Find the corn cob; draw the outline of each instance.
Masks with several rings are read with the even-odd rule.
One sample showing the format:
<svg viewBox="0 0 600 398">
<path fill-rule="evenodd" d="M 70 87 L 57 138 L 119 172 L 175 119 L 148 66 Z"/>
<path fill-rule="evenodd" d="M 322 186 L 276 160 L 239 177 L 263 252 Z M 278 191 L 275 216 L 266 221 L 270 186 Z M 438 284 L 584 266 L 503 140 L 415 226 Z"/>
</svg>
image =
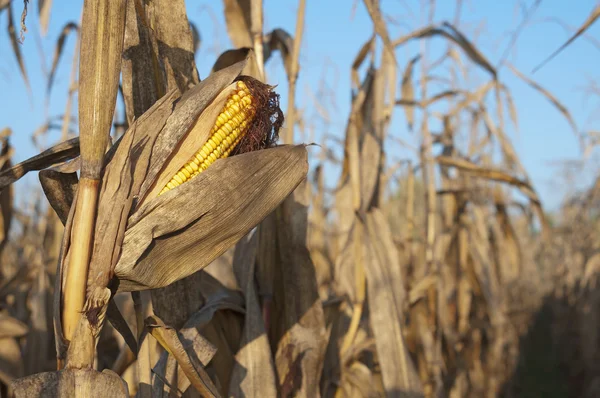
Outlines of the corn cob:
<svg viewBox="0 0 600 398">
<path fill-rule="evenodd" d="M 218 159 L 226 158 L 241 141 L 248 129 L 255 113 L 255 108 L 252 104 L 253 100 L 251 93 L 246 85 L 243 81 L 237 81 L 236 90 L 231 94 L 221 112 L 216 119 L 215 123 L 211 131 L 211 136 L 202 147 L 172 178 L 164 187 L 159 194 L 160 195 L 188 181 L 206 169 Z"/>
</svg>

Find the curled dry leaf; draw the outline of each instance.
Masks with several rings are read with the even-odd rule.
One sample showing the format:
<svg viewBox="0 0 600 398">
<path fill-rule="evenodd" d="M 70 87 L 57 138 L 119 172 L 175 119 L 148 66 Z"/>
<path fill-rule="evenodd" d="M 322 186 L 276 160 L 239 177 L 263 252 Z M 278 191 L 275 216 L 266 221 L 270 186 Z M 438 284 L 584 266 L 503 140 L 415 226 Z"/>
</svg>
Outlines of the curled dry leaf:
<svg viewBox="0 0 600 398">
<path fill-rule="evenodd" d="M 400 46 L 411 40 L 415 39 L 428 38 L 437 36 L 441 36 L 453 42 L 459 46 L 472 61 L 491 74 L 495 81 L 497 77 L 497 71 L 480 51 L 457 29 L 449 23 L 445 22 L 440 26 L 429 26 L 419 29 L 401 37 L 394 41 L 393 44 L 396 47 Z"/>
<path fill-rule="evenodd" d="M 79 155 L 79 138 L 73 138 L 73 139 L 63 142 L 50 148 L 35 156 L 15 165 L 6 170 L 3 170 L 0 174 L 0 191 L 18 180 L 30 171 L 42 170 L 63 161 L 73 159 Z"/>
<path fill-rule="evenodd" d="M 264 41 L 264 62 L 266 63 L 269 59 L 274 51 L 278 50 L 281 55 L 288 79 L 289 81 L 292 71 L 291 73 L 292 52 L 294 44 L 294 40 L 290 34 L 281 28 L 277 28 L 265 36 Z"/>
<path fill-rule="evenodd" d="M 13 16 L 12 3 L 13 2 L 9 2 L 7 11 L 8 15 L 8 32 L 13 52 L 17 60 L 21 74 L 28 90 L 30 90 L 30 86 L 28 77 L 23 58 L 20 47 L 20 41 L 17 35 Z M 25 7 L 27 7 L 27 3 L 25 3 Z"/>
<path fill-rule="evenodd" d="M 189 353 L 183 345 L 181 340 L 177 331 L 166 325 L 156 316 L 151 316 L 145 320 L 145 325 L 149 332 L 169 354 L 173 355 L 179 365 L 191 383 L 203 396 L 210 397 L 220 397 L 217 388 L 213 383 L 196 356 Z"/>
<path fill-rule="evenodd" d="M 65 43 L 69 33 L 73 32 L 78 32 L 79 28 L 75 22 L 69 22 L 63 27 L 58 39 L 56 43 L 56 47 L 54 52 L 52 64 L 50 72 L 48 77 L 47 92 L 47 96 L 49 96 L 54 82 L 54 79 L 58 64 L 63 52 Z M 51 1 L 47 0 L 46 3 L 51 3 Z"/>
</svg>

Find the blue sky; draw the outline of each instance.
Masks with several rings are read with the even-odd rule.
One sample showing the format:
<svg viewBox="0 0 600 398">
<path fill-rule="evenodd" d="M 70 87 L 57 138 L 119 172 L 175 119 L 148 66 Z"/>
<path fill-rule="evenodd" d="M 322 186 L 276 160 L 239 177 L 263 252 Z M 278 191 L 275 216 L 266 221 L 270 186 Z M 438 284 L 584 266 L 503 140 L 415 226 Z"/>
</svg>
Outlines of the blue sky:
<svg viewBox="0 0 600 398">
<path fill-rule="evenodd" d="M 372 25 L 362 2 L 334 0 L 307 0 L 306 28 L 301 52 L 297 104 L 304 113 L 305 124 L 314 130 L 305 139 L 321 142 L 325 133 L 342 138 L 350 105 L 350 65 L 359 49 L 372 33 Z M 33 95 L 27 94 L 5 32 L 0 40 L 0 112 L 0 128 L 9 127 L 13 130 L 12 143 L 16 150 L 15 159 L 20 161 L 36 153 L 30 135 L 50 117 L 63 114 L 75 39 L 69 37 L 59 68 L 49 107 L 45 99 L 46 78 L 44 71 L 49 69 L 55 43 L 65 23 L 79 19 L 82 1 L 64 0 L 53 4 L 49 33 L 40 38 L 37 17 L 37 1 L 31 4 L 27 21 L 28 31 L 22 48 Z M 592 118 L 600 109 L 600 102 L 586 94 L 584 89 L 594 78 L 599 79 L 596 66 L 600 64 L 600 50 L 583 37 L 532 76 L 531 70 L 566 40 L 570 33 L 557 23 L 549 22 L 550 18 L 558 18 L 567 25 L 575 27 L 582 23 L 596 4 L 596 0 L 543 0 L 507 58 L 528 76 L 533 78 L 562 101 L 571 112 L 580 130 L 600 130 L 598 118 Z M 583 168 L 573 173 L 564 185 L 553 162 L 581 159 L 578 142 L 566 121 L 547 100 L 516 78 L 505 67 L 500 70 L 500 78 L 511 90 L 519 115 L 519 130 L 507 123 L 507 131 L 547 210 L 556 208 L 567 191 L 588 184 L 598 169 L 595 153 Z M 470 39 L 476 35 L 475 42 L 495 66 L 508 44 L 510 34 L 522 20 L 522 14 L 514 1 L 464 0 L 459 27 Z M 221 1 L 196 1 L 188 0 L 188 15 L 200 31 L 203 40 L 197 59 L 201 79 L 206 76 L 218 54 L 231 47 L 225 26 Z M 427 16 L 422 14 L 417 0 L 382 0 L 383 8 L 395 22 L 390 24 L 390 36 L 395 38 L 424 25 Z M 265 0 L 265 31 L 280 27 L 294 34 L 297 0 Z M 277 55 L 268 64 L 266 69 L 270 83 L 278 84 L 282 99 L 282 109 L 286 109 L 287 83 L 280 59 Z M 389 133 L 418 146 L 418 135 L 407 130 L 403 114 L 398 108 Z M 433 21 L 453 21 L 455 17 L 455 1 L 438 0 Z M 419 49 L 419 42 L 413 42 L 397 52 L 400 73 Z M 17 182 L 18 200 L 24 200 L 29 188 L 38 185 L 36 174 Z M 413 157 L 412 152 L 397 145 L 389 145 L 390 156 L 395 159 Z M 432 54 L 437 54 L 446 47 L 442 38 L 429 41 Z M 472 84 L 482 83 L 486 77 L 472 67 Z M 324 121 L 317 110 L 317 101 L 329 111 L 329 120 Z M 47 145 L 56 142 L 60 133 L 56 131 L 45 138 Z M 0 31 L 6 32 L 7 19 L 5 13 L 0 16 Z M 600 37 L 599 23 L 589 31 L 590 36 Z M 15 1 L 15 21 L 19 20 L 21 1 Z M 329 179 L 335 181 L 337 174 L 336 168 L 329 168 Z M 310 149 L 315 159 L 318 155 L 318 148 Z M 326 91 L 319 91 L 323 83 Z"/>
</svg>

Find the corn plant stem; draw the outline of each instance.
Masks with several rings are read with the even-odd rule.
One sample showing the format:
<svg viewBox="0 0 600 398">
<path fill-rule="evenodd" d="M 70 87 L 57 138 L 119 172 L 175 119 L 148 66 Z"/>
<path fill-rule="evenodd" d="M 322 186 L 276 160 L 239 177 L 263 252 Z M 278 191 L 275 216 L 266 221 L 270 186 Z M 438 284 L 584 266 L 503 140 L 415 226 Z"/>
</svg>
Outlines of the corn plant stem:
<svg viewBox="0 0 600 398">
<path fill-rule="evenodd" d="M 253 44 L 259 75 L 259 80 L 264 81 L 265 77 L 264 70 L 264 61 L 263 38 L 263 0 L 251 0 L 251 32 L 253 40 Z"/>
<path fill-rule="evenodd" d="M 295 100 L 296 86 L 299 70 L 299 55 L 304 28 L 306 1 L 304 0 L 299 1 L 295 33 L 294 38 L 289 80 L 288 99 L 288 107 L 286 117 L 287 128 L 285 130 L 283 138 L 283 143 L 288 144 L 292 144 L 294 140 L 295 112 Z"/>
<path fill-rule="evenodd" d="M 63 298 L 63 328 L 65 340 L 71 341 L 80 318 L 86 295 L 86 288 L 88 268 L 91 252 L 99 185 L 99 181 L 83 177 L 79 183 L 79 190 L 74 219 L 71 240 L 69 265 L 66 274 L 65 288 Z"/>
</svg>

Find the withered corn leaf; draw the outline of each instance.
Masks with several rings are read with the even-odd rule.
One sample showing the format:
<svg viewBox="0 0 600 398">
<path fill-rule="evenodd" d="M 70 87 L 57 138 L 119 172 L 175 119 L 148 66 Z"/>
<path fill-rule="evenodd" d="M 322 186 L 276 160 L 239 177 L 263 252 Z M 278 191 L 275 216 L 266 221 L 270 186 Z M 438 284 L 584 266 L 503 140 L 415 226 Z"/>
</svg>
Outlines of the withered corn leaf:
<svg viewBox="0 0 600 398">
<path fill-rule="evenodd" d="M 5 313 L 0 313 L 0 339 L 22 337 L 28 333 L 28 327 L 23 323 L 17 319 Z"/>
<path fill-rule="evenodd" d="M 174 356 L 177 362 L 194 387 L 204 396 L 209 397 L 216 397 L 220 396 L 217 389 L 210 379 L 196 355 L 191 355 L 183 345 L 180 337 L 177 331 L 166 325 L 156 316 L 152 316 L 146 319 L 145 323 L 150 333 L 170 354 Z"/>
<path fill-rule="evenodd" d="M 308 166 L 306 149 L 303 145 L 295 146 L 285 146 L 248 153 L 217 161 L 207 170 L 177 189 L 169 191 L 157 199 L 147 203 L 129 218 L 122 246 L 122 252 L 114 273 L 119 281 L 118 291 L 131 291 L 162 287 L 188 276 L 209 264 L 245 235 L 280 204 L 298 185 L 306 176 Z"/>
<path fill-rule="evenodd" d="M 420 396 L 422 389 L 419 377 L 409 355 L 402 331 L 403 319 L 403 307 L 406 296 L 404 290 L 400 267 L 400 263 L 388 224 L 382 213 L 378 209 L 374 209 L 366 215 L 367 237 L 365 244 L 365 267 L 367 277 L 369 306 L 371 327 L 375 338 L 384 386 L 389 396 L 416 396 Z"/>
<path fill-rule="evenodd" d="M 259 298 L 256 290 L 255 277 L 255 266 L 258 241 L 258 233 L 241 240 L 236 247 L 233 263 L 235 273 L 239 284 L 244 291 L 246 311 L 242 337 L 239 349 L 235 356 L 236 362 L 233 369 L 229 387 L 229 396 L 264 397 L 277 397 L 277 392 L 274 365 L 271 350 L 263 321 Z"/>
<path fill-rule="evenodd" d="M 0 191 L 9 185 L 15 182 L 25 175 L 29 171 L 41 170 L 61 162 L 75 158 L 79 155 L 79 138 L 74 138 L 56 145 L 46 150 L 35 156 L 13 166 L 7 170 L 3 170 L 0 174 Z"/>
<path fill-rule="evenodd" d="M 15 380 L 12 384 L 16 398 L 40 397 L 44 396 L 61 397 L 74 397 L 123 398 L 129 397 L 128 384 L 115 373 L 109 370 L 104 370 L 102 373 L 92 369 L 66 369 L 61 371 L 40 373 L 19 379 Z"/>
</svg>

